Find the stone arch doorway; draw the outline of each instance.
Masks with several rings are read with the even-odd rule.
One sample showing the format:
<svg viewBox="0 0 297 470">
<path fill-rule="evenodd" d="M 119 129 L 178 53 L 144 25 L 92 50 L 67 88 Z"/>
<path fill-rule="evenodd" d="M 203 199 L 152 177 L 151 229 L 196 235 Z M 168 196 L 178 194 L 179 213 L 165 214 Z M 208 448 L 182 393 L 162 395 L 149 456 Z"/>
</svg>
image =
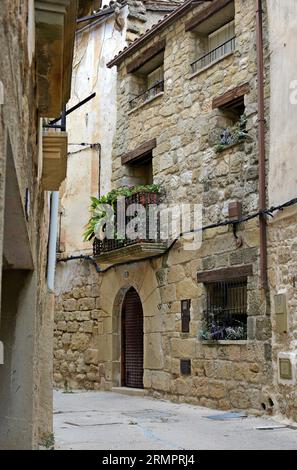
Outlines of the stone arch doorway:
<svg viewBox="0 0 297 470">
<path fill-rule="evenodd" d="M 126 293 L 122 306 L 121 319 L 121 385 L 126 387 L 137 388 L 143 388 L 144 360 L 144 325 L 142 304 L 139 296 L 136 290 L 132 286 Z"/>
</svg>

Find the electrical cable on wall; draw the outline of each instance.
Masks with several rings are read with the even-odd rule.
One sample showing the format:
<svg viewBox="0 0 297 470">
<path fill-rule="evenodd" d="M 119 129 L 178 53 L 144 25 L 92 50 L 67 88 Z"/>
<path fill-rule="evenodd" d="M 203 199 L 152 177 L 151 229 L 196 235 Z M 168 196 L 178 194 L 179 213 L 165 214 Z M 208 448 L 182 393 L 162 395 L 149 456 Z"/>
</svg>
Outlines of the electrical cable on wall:
<svg viewBox="0 0 297 470">
<path fill-rule="evenodd" d="M 91 149 L 99 149 L 101 145 L 100 143 L 92 143 L 94 144 L 88 143 L 71 143 L 67 145 L 70 146 L 81 146 L 84 148 L 75 151 L 69 152 L 67 154 L 68 156 L 83 152 L 84 151 Z"/>
<path fill-rule="evenodd" d="M 168 246 L 164 252 L 155 256 L 150 256 L 142 259 L 138 261 L 145 261 L 159 258 L 164 256 L 171 250 L 178 240 L 182 236 L 193 233 L 201 232 L 215 228 L 220 227 L 231 225 L 235 225 L 249 221 L 259 217 L 261 215 L 273 217 L 273 213 L 277 211 L 281 211 L 288 207 L 290 207 L 297 204 L 297 197 L 277 206 L 273 206 L 268 209 L 263 210 L 240 218 L 236 220 L 228 220 L 219 222 L 202 227 L 198 229 L 191 230 L 185 233 L 180 233 L 179 237 L 173 240 L 171 244 Z M 79 259 L 89 261 L 93 264 L 97 272 L 101 274 L 108 272 L 109 270 L 123 265 L 128 265 L 133 264 L 137 261 L 128 261 L 109 266 L 107 268 L 101 269 L 100 267 L 94 258 L 90 256 L 80 255 L 76 256 L 71 256 L 64 259 L 59 259 L 58 262 L 65 262 Z"/>
</svg>

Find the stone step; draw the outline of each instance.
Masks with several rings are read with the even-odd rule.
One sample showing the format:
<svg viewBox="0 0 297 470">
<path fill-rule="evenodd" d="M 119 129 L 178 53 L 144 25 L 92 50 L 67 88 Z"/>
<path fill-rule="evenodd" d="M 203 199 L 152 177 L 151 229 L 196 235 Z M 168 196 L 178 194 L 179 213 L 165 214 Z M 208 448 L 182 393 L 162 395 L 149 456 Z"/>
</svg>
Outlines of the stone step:
<svg viewBox="0 0 297 470">
<path fill-rule="evenodd" d="M 145 390 L 143 389 L 134 388 L 126 387 L 112 387 L 112 392 L 126 395 L 131 396 L 144 397 L 145 395 Z"/>
</svg>

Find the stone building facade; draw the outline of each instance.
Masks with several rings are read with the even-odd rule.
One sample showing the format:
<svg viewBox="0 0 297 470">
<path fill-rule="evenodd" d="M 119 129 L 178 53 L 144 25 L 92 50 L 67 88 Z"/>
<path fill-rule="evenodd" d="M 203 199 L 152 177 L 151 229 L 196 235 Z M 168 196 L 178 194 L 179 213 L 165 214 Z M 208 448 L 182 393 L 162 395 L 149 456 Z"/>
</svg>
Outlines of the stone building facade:
<svg viewBox="0 0 297 470">
<path fill-rule="evenodd" d="M 1 357 L 0 364 L 0 449 L 34 449 L 52 434 L 52 337 L 54 306 L 54 293 L 48 289 L 46 276 L 48 233 L 50 223 L 49 212 L 49 193 L 44 191 L 49 183 L 58 185 L 57 176 L 49 164 L 49 159 L 57 158 L 55 169 L 59 170 L 59 160 L 65 159 L 59 144 L 67 138 L 65 134 L 43 129 L 43 118 L 57 118 L 69 100 L 74 32 L 77 10 L 77 1 L 60 1 L 60 6 L 49 0 L 35 1 L 5 1 L 1 2 L 0 23 L 1 64 L 0 79 L 0 265 L 1 289 L 0 330 Z"/>
<path fill-rule="evenodd" d="M 86 260 L 59 264 L 59 279 L 65 280 L 57 295 L 55 368 L 57 386 L 103 389 L 130 385 L 124 356 L 131 338 L 123 320 L 128 318 L 130 305 L 142 320 L 143 350 L 143 389 L 149 395 L 224 409 L 243 409 L 258 413 L 279 413 L 296 419 L 296 386 L 294 382 L 278 384 L 278 353 L 282 349 L 294 353 L 294 316 L 290 321 L 291 333 L 276 335 L 274 298 L 290 281 L 292 285 L 287 293 L 292 314 L 294 309 L 294 259 L 288 271 L 288 248 L 294 248 L 294 214 L 272 226 L 269 241 L 269 290 L 262 287 L 259 274 L 260 239 L 258 217 L 235 224 L 231 221 L 246 218 L 258 212 L 259 176 L 256 10 L 255 3 L 242 0 L 218 0 L 199 4 L 188 1 L 117 55 L 108 65 L 118 69 L 117 123 L 112 156 L 111 188 L 150 183 L 161 185 L 165 204 L 203 204 L 203 226 L 212 226 L 203 233 L 201 248 L 188 250 L 183 239 L 178 240 L 170 250 L 160 245 L 118 248 L 100 254 L 96 251 L 97 270 Z M 277 1 L 263 2 L 263 38 L 265 83 L 266 149 L 269 160 L 272 149 L 271 127 L 277 126 L 277 108 L 283 100 L 279 94 L 271 95 L 271 81 L 275 91 L 282 50 L 280 36 L 290 45 L 285 52 L 287 62 L 292 54 L 289 33 L 276 34 L 279 15 L 290 16 L 292 23 L 290 31 L 295 33 L 294 5 L 285 6 Z M 243 332 L 240 338 L 215 335 L 206 320 L 226 307 L 245 316 L 233 316 L 232 335 L 241 317 Z M 268 194 L 267 207 L 278 199 L 273 190 Z M 76 273 L 74 287 L 67 279 L 74 268 Z M 276 245 L 287 232 L 286 242 L 276 250 Z M 292 181 L 290 193 L 292 198 L 296 187 Z M 271 174 L 267 188 L 273 188 Z"/>
<path fill-rule="evenodd" d="M 71 256 L 83 255 L 88 256 L 92 254 L 92 245 L 83 241 L 82 233 L 89 217 L 88 209 L 90 195 L 106 194 L 111 188 L 112 166 L 112 144 L 116 129 L 117 103 L 117 69 L 108 69 L 106 65 L 117 53 L 166 14 L 171 12 L 179 3 L 175 1 L 154 1 L 104 2 L 98 13 L 104 19 L 94 18 L 90 24 L 79 23 L 76 36 L 73 66 L 72 92 L 69 108 L 95 92 L 94 98 L 68 117 L 67 128 L 69 135 L 69 150 L 67 166 L 67 178 L 60 188 L 60 224 L 58 245 L 59 259 L 66 259 Z M 92 382 L 82 373 L 81 369 L 88 374 L 90 365 L 84 362 L 84 350 L 90 348 L 89 343 L 96 345 L 98 330 L 102 332 L 103 324 L 98 324 L 98 275 L 81 261 L 72 260 L 67 263 L 57 263 L 56 294 L 55 367 L 55 384 L 65 386 L 93 388 L 97 381 L 94 373 Z M 77 371 L 73 357 L 82 365 Z M 86 295 L 93 284 L 92 290 L 96 295 Z M 77 348 L 77 337 L 84 343 Z M 84 11 L 79 14 L 82 18 L 89 15 Z M 85 271 L 92 274 L 78 274 Z M 74 320 L 80 322 L 72 324 Z"/>
</svg>

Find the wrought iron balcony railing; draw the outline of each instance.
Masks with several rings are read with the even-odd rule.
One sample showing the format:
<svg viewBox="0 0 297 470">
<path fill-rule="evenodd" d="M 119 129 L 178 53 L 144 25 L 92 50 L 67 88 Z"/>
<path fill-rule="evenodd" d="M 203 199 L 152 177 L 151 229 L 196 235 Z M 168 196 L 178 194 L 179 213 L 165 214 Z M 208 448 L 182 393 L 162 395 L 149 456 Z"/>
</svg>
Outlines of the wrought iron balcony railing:
<svg viewBox="0 0 297 470">
<path fill-rule="evenodd" d="M 95 239 L 93 246 L 93 252 L 96 257 L 106 253 L 112 252 L 119 249 L 128 247 L 132 245 L 143 244 L 158 244 L 162 243 L 160 239 L 160 219 L 157 213 L 154 237 L 152 239 L 152 230 L 149 207 L 152 205 L 157 206 L 160 202 L 160 194 L 153 192 L 140 192 L 130 196 L 125 199 L 125 211 L 131 204 L 137 204 L 141 205 L 146 209 L 145 214 L 145 219 L 142 219 L 145 229 L 138 231 L 142 234 L 134 239 L 128 237 L 124 239 L 116 239 L 118 238 L 110 239 L 106 238 L 103 240 Z M 130 220 L 134 218 L 134 216 L 126 216 L 126 228 Z M 115 222 L 114 220 L 115 228 L 117 225 L 117 214 L 115 214 Z"/>
<path fill-rule="evenodd" d="M 192 71 L 193 73 L 197 72 L 205 67 L 209 66 L 209 65 L 227 54 L 232 53 L 235 49 L 235 41 L 236 39 L 237 38 L 233 37 L 227 41 L 198 59 L 191 64 Z"/>
<path fill-rule="evenodd" d="M 153 86 L 144 92 L 135 97 L 129 101 L 129 105 L 131 110 L 143 104 L 153 98 L 160 93 L 164 92 L 164 80 L 163 80 L 156 82 Z"/>
</svg>

